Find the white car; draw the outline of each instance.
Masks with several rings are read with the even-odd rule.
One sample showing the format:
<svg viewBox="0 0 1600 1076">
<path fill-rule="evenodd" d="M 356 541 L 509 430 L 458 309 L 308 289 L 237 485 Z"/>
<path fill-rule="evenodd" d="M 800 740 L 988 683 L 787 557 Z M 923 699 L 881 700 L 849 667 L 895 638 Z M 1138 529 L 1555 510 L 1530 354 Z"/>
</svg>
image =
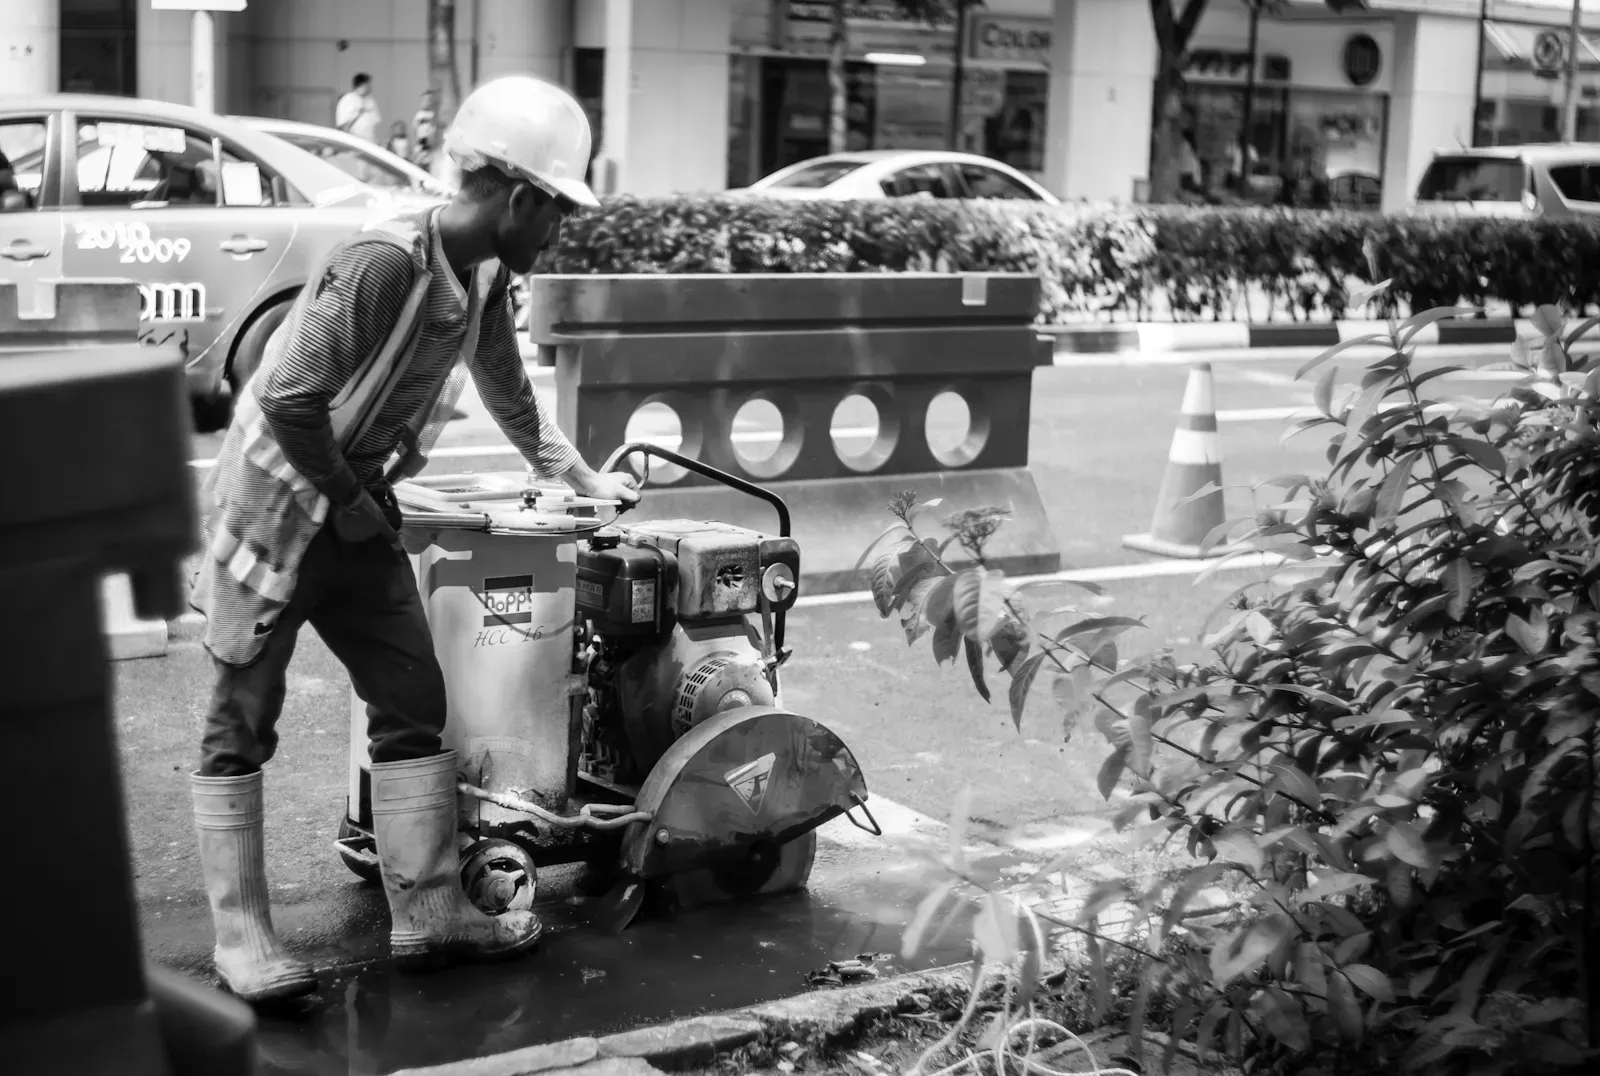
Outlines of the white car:
<svg viewBox="0 0 1600 1076">
<path fill-rule="evenodd" d="M 435 204 L 449 199 L 453 193 L 449 187 L 418 165 L 382 147 L 350 133 L 333 128 L 284 119 L 261 117 L 234 117 L 239 121 L 317 156 L 362 182 L 386 192 L 400 202 L 409 205 Z"/>
<path fill-rule="evenodd" d="M 996 160 L 978 155 L 953 152 L 877 150 L 834 154 L 810 159 L 778 170 L 737 193 L 787 199 L 880 199 L 918 196 L 959 199 L 976 198 L 1034 201 L 1058 206 L 1059 199 L 1023 173 Z"/>
</svg>

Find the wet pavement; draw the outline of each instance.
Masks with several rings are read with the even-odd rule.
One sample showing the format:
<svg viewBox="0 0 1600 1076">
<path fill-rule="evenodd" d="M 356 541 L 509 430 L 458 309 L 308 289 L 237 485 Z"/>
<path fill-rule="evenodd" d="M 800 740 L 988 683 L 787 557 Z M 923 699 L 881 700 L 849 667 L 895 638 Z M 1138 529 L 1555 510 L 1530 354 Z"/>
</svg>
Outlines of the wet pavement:
<svg viewBox="0 0 1600 1076">
<path fill-rule="evenodd" d="M 536 954 L 507 964 L 458 968 L 423 976 L 396 973 L 384 962 L 327 975 L 316 1002 L 301 1009 L 261 1015 L 262 1074 L 381 1074 L 586 1035 L 601 1035 L 692 1015 L 735 1008 L 803 992 L 809 972 L 863 954 L 887 954 L 877 966 L 886 973 L 951 964 L 967 958 L 964 932 L 955 931 L 910 961 L 900 959 L 901 932 L 926 888 L 909 878 L 889 883 L 873 875 L 853 884 L 841 877 L 822 877 L 812 891 L 640 920 L 618 936 L 593 928 L 581 908 L 546 909 L 547 932 Z"/>
</svg>

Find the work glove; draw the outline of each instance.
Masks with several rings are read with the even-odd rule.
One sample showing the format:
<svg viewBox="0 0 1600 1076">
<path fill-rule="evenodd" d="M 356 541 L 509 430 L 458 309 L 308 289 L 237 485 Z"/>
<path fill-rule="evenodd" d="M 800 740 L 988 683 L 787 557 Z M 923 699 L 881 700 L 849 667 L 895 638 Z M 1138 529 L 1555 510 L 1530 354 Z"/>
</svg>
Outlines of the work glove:
<svg viewBox="0 0 1600 1076">
<path fill-rule="evenodd" d="M 382 508 L 369 491 L 363 488 L 353 501 L 335 509 L 332 521 L 337 536 L 346 543 L 355 544 L 379 539 L 396 548 L 400 547 L 399 535 L 386 517 Z"/>
</svg>

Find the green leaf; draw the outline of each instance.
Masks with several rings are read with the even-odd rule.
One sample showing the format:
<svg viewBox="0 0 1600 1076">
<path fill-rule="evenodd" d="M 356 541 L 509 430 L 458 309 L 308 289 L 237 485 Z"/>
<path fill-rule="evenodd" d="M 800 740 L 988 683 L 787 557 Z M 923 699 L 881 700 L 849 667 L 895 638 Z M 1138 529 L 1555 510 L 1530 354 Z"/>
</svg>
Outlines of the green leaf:
<svg viewBox="0 0 1600 1076">
<path fill-rule="evenodd" d="M 965 637 L 962 641 L 964 646 L 968 667 L 976 689 L 981 698 L 987 703 L 992 701 L 989 689 L 985 681 L 983 655 L 982 647 L 970 637 Z"/>
<path fill-rule="evenodd" d="M 1049 656 L 1044 651 L 1027 658 L 1013 675 L 1008 694 L 1014 723 L 1019 733 L 1027 698 L 1042 663 Z"/>
<path fill-rule="evenodd" d="M 954 881 L 943 881 L 921 900 L 911 921 L 904 933 L 902 941 L 902 955 L 904 959 L 911 960 L 918 954 L 928 927 L 940 908 L 953 892 Z"/>
<path fill-rule="evenodd" d="M 984 960 L 995 963 L 1009 963 L 1018 953 L 1018 939 L 1017 920 L 1015 914 L 1007 914 L 1002 905 L 1002 899 L 997 893 L 987 893 L 974 923 L 974 940 Z"/>
<path fill-rule="evenodd" d="M 1374 526 L 1379 529 L 1392 525 L 1398 517 L 1407 494 L 1410 490 L 1411 473 L 1415 463 L 1422 453 L 1420 449 L 1409 453 L 1398 461 L 1380 486 L 1374 508 Z"/>
<path fill-rule="evenodd" d="M 1294 925 L 1285 917 L 1278 915 L 1255 921 L 1237 930 L 1230 936 L 1217 942 L 1213 948 L 1210 957 L 1212 977 L 1218 984 L 1224 986 L 1261 965 L 1295 930 Z"/>
<path fill-rule="evenodd" d="M 1454 435 L 1446 438 L 1446 444 L 1459 454 L 1469 459 L 1478 466 L 1495 474 L 1503 474 L 1506 469 L 1506 462 L 1503 456 L 1495 446 L 1484 441 Z"/>
<path fill-rule="evenodd" d="M 1360 887 L 1375 884 L 1374 880 L 1364 875 L 1350 872 L 1329 872 L 1320 874 L 1318 879 L 1297 895 L 1300 901 L 1310 903 L 1336 896 Z"/>
<path fill-rule="evenodd" d="M 1201 1065 L 1206 1064 L 1206 1055 L 1215 1039 L 1218 1026 L 1229 1013 L 1229 1008 L 1225 999 L 1216 1002 L 1207 1010 L 1196 1033 L 1195 1044 Z"/>
<path fill-rule="evenodd" d="M 1359 990 L 1378 1001 L 1387 1004 L 1395 1002 L 1395 994 L 1389 978 L 1375 968 L 1362 964 L 1352 964 L 1338 970 L 1345 977 Z"/>
<path fill-rule="evenodd" d="M 1313 401 L 1319 412 L 1328 417 L 1333 417 L 1331 406 L 1332 393 L 1335 381 L 1338 374 L 1338 367 L 1329 367 L 1320 377 L 1313 390 Z"/>
<path fill-rule="evenodd" d="M 1096 937 L 1086 936 L 1084 942 L 1086 952 L 1090 960 L 1090 970 L 1094 993 L 1094 1007 L 1092 1019 L 1098 1023 L 1109 1012 L 1110 1004 L 1111 986 L 1101 941 Z M 1095 924 L 1091 921 L 1090 929 L 1095 929 Z"/>
<path fill-rule="evenodd" d="M 1159 932 L 1153 938 L 1151 947 L 1157 951 L 1161 949 L 1165 938 L 1183 918 L 1189 904 L 1200 891 L 1213 884 L 1223 873 L 1223 868 L 1218 864 L 1210 864 L 1190 870 L 1175 889 L 1165 911 Z M 1253 842 L 1248 842 L 1254 848 Z"/>
<path fill-rule="evenodd" d="M 1212 837 L 1211 842 L 1221 860 L 1244 868 L 1253 877 L 1259 875 L 1264 865 L 1264 856 L 1254 836 L 1247 832 L 1235 830 Z"/>
<path fill-rule="evenodd" d="M 1128 764 L 1134 773 L 1142 777 L 1149 777 L 1151 772 L 1154 744 L 1150 719 L 1136 712 L 1128 714 L 1126 722 L 1130 738 L 1130 750 Z"/>
<path fill-rule="evenodd" d="M 1313 369 L 1343 352 L 1356 347 L 1387 342 L 1387 335 L 1379 333 L 1366 335 L 1341 342 L 1325 351 L 1301 367 L 1295 374 L 1296 381 L 1302 378 Z"/>
<path fill-rule="evenodd" d="M 1463 618 L 1470 601 L 1473 587 L 1473 575 L 1470 563 L 1463 558 L 1455 558 L 1442 572 L 1442 582 L 1448 589 L 1450 596 L 1447 612 L 1451 618 L 1459 623 Z"/>
<path fill-rule="evenodd" d="M 1414 315 L 1405 321 L 1399 340 L 1401 347 L 1407 346 L 1423 328 L 1446 319 L 1468 316 L 1475 312 L 1472 308 L 1438 307 Z"/>
<path fill-rule="evenodd" d="M 932 640 L 932 651 L 937 663 L 941 665 L 955 660 L 963 637 L 957 628 L 953 615 L 940 622 L 935 624 Z"/>
<path fill-rule="evenodd" d="M 1364 1025 L 1362 1014 L 1354 993 L 1348 981 L 1341 976 L 1335 975 L 1328 978 L 1328 1007 L 1335 1026 L 1341 1038 L 1349 1042 L 1359 1041 L 1363 1035 Z"/>
<path fill-rule="evenodd" d="M 898 521 L 885 528 L 866 548 L 858 559 L 853 571 L 859 572 L 865 564 L 868 558 L 877 547 L 885 540 L 898 532 L 902 532 L 906 541 L 914 540 L 914 536 L 904 523 Z M 895 549 L 895 554 L 898 555 L 899 550 Z"/>
<path fill-rule="evenodd" d="M 1277 987 L 1270 987 L 1254 995 L 1252 1006 L 1257 1017 L 1273 1037 L 1293 1051 L 1302 1052 L 1310 1048 L 1310 1031 L 1302 1008 L 1286 993 Z"/>
<path fill-rule="evenodd" d="M 873 566 L 871 574 L 871 592 L 880 617 L 887 618 L 893 609 L 895 584 L 894 571 L 898 558 L 898 553 L 889 553 L 880 556 Z"/>
<path fill-rule="evenodd" d="M 1397 822 L 1390 827 L 1385 836 L 1385 842 L 1390 851 L 1400 860 L 1416 868 L 1424 870 L 1439 866 L 1441 859 L 1428 845 L 1415 823 L 1407 822 Z"/>
<path fill-rule="evenodd" d="M 1307 807 L 1315 809 L 1320 807 L 1321 801 L 1320 791 L 1314 780 L 1297 767 L 1287 763 L 1278 763 L 1270 767 L 1278 786 L 1289 795 Z"/>
<path fill-rule="evenodd" d="M 951 598 L 956 628 L 961 635 L 970 637 L 976 634 L 979 617 L 979 607 L 981 600 L 984 568 L 968 568 L 954 575 Z"/>
<path fill-rule="evenodd" d="M 1528 654 L 1535 657 L 1543 655 L 1549 643 L 1550 635 L 1548 620 L 1540 609 L 1536 608 L 1530 613 L 1530 620 L 1525 620 L 1513 615 L 1507 617 L 1506 632 Z"/>
<path fill-rule="evenodd" d="M 954 615 L 952 599 L 955 576 L 946 575 L 937 579 L 924 600 L 923 610 L 924 616 L 930 625 L 936 629 L 942 624 L 953 619 Z"/>
<path fill-rule="evenodd" d="M 1125 745 L 1116 747 L 1107 757 L 1098 772 L 1097 785 L 1103 799 L 1109 801 L 1126 766 L 1132 749 Z"/>
<path fill-rule="evenodd" d="M 1055 642 L 1062 643 L 1081 634 L 1093 631 L 1105 631 L 1117 633 L 1133 628 L 1147 627 L 1143 620 L 1121 616 L 1090 616 L 1061 630 L 1054 636 Z"/>
</svg>

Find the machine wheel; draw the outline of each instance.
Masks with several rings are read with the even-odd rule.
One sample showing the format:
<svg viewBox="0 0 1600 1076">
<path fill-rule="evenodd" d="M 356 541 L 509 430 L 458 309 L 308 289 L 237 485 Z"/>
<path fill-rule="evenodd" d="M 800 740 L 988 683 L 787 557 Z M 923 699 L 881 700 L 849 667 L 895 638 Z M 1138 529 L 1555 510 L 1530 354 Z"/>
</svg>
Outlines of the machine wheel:
<svg viewBox="0 0 1600 1076">
<path fill-rule="evenodd" d="M 817 846 L 817 834 L 814 830 L 781 846 L 770 842 L 757 843 L 744 862 L 725 863 L 676 875 L 672 882 L 681 907 L 686 909 L 738 899 L 798 890 L 807 885 L 814 864 Z"/>
<path fill-rule="evenodd" d="M 235 394 L 240 392 L 259 367 L 265 356 L 267 344 L 273 333 L 288 315 L 292 306 L 292 300 L 274 304 L 259 316 L 245 329 L 236 346 L 228 371 L 228 377 Z"/>
<path fill-rule="evenodd" d="M 375 884 L 381 883 L 381 871 L 371 839 L 354 826 L 345 816 L 340 823 L 338 834 L 338 849 L 341 859 L 350 871 L 364 881 Z"/>
<path fill-rule="evenodd" d="M 487 838 L 476 842 L 462 853 L 460 870 L 463 889 L 471 901 L 480 911 L 492 916 L 515 910 L 530 910 L 534 902 L 537 885 L 536 865 L 528 851 L 516 842 L 497 838 Z"/>
</svg>

